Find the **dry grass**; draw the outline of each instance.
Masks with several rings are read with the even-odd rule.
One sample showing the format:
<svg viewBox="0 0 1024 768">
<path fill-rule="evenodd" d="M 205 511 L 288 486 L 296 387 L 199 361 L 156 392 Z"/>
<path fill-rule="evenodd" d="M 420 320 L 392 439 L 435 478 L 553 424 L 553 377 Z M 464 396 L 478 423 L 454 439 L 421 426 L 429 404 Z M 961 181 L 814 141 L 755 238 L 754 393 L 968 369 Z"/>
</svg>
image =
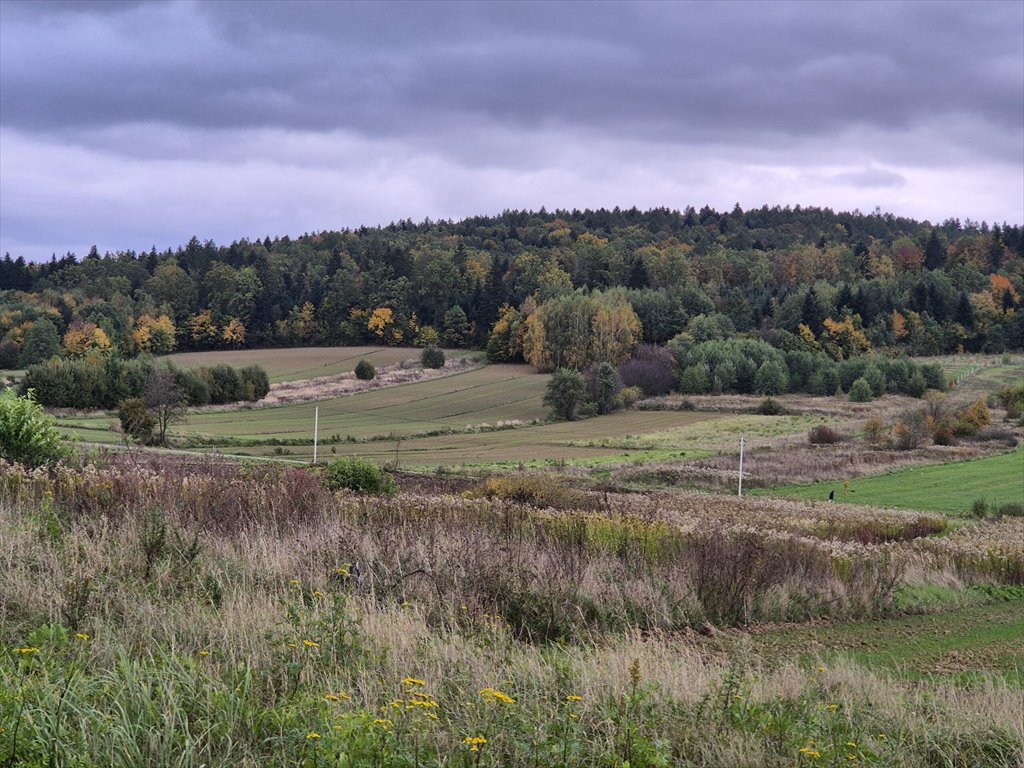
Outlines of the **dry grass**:
<svg viewBox="0 0 1024 768">
<path fill-rule="evenodd" d="M 342 749 L 369 764 L 414 764 L 461 765 L 465 737 L 487 733 L 483 765 L 793 765 L 808 743 L 824 755 L 829 739 L 856 743 L 867 765 L 933 766 L 936 749 L 963 764 L 1001 765 L 1021 747 L 1020 692 L 995 679 L 969 690 L 903 685 L 851 666 L 815 672 L 795 663 L 778 664 L 745 652 L 728 657 L 682 640 L 684 629 L 761 618 L 885 613 L 888 591 L 912 569 L 914 581 L 994 581 L 986 562 L 1007 556 L 1000 543 L 1021 534 L 1020 520 L 972 526 L 938 541 L 926 537 L 930 518 L 864 509 L 718 497 L 587 495 L 586 510 L 541 508 L 497 499 L 415 494 L 386 501 L 328 494 L 306 470 L 113 460 L 107 465 L 31 473 L 5 466 L 0 473 L 0 642 L 9 647 L 39 643 L 38 661 L 0 654 L 0 712 L 16 713 L 15 689 L 30 708 L 22 742 L 44 765 L 55 738 L 85 760 L 106 764 L 315 765 L 313 755 Z M 442 720 L 421 730 L 401 731 L 397 723 L 413 716 L 390 708 L 407 676 L 420 678 L 441 703 Z M 505 710 L 481 701 L 479 691 L 494 687 L 517 699 Z M 74 714 L 74 729 L 52 716 L 58 694 Z M 62 626 L 89 636 L 88 641 L 63 640 L 45 627 Z M 385 742 L 371 735 L 380 716 L 396 722 Z M 323 752 L 311 751 L 305 735 L 323 733 Z M 864 539 L 863 531 L 889 531 L 884 544 Z M 340 692 L 351 699 L 331 705 L 323 696 Z"/>
</svg>

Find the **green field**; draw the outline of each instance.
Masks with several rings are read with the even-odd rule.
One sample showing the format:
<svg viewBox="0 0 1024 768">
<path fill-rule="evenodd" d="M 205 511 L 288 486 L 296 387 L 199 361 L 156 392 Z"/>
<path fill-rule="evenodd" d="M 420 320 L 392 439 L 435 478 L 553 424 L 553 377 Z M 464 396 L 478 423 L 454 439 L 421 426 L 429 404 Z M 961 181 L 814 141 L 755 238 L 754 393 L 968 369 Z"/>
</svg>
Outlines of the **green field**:
<svg viewBox="0 0 1024 768">
<path fill-rule="evenodd" d="M 256 364 L 261 365 L 267 372 L 272 383 L 323 377 L 353 371 L 360 359 L 367 359 L 379 368 L 398 364 L 408 360 L 418 360 L 421 353 L 420 348 L 378 347 L 315 347 L 309 348 L 259 349 L 183 353 L 166 356 L 158 359 L 184 368 L 213 365 L 223 363 L 238 367 Z"/>
<path fill-rule="evenodd" d="M 308 461 L 312 456 L 314 408 L 319 408 L 320 457 L 338 454 L 366 456 L 381 461 L 399 461 L 403 466 L 476 465 L 509 462 L 581 461 L 664 458 L 700 447 L 708 434 L 697 425 L 725 417 L 711 413 L 631 411 L 571 422 L 540 423 L 548 414 L 541 401 L 549 377 L 522 365 L 493 365 L 446 377 L 353 394 L 322 401 L 271 407 L 190 413 L 186 422 L 172 428 L 175 439 L 209 443 L 209 449 L 232 455 L 281 456 Z M 65 434 L 89 443 L 114 444 L 120 437 L 110 429 L 115 418 L 107 414 L 59 420 Z M 634 446 L 607 442 L 613 436 L 628 440 L 640 438 Z M 660 440 L 660 433 L 671 434 L 671 440 Z"/>
<path fill-rule="evenodd" d="M 1016 599 L 968 607 L 950 612 L 844 624 L 792 627 L 754 636 L 754 647 L 766 657 L 797 656 L 807 661 L 817 658 L 829 663 L 837 659 L 845 658 L 870 668 L 918 679 L 933 676 L 968 678 L 982 674 L 998 674 L 1017 687 L 1024 686 L 1024 645 L 1020 641 L 1024 634 L 1024 601 Z"/>
<path fill-rule="evenodd" d="M 976 499 L 984 498 L 990 506 L 1011 502 L 1024 503 L 1024 447 L 1010 453 L 969 461 L 911 468 L 880 476 L 857 478 L 849 481 L 848 493 L 844 495 L 844 478 L 838 478 L 832 483 L 781 487 L 769 490 L 751 492 L 800 499 L 820 500 L 826 497 L 830 487 L 835 487 L 838 501 L 881 507 L 893 507 L 950 513 L 962 513 L 969 510 Z"/>
</svg>

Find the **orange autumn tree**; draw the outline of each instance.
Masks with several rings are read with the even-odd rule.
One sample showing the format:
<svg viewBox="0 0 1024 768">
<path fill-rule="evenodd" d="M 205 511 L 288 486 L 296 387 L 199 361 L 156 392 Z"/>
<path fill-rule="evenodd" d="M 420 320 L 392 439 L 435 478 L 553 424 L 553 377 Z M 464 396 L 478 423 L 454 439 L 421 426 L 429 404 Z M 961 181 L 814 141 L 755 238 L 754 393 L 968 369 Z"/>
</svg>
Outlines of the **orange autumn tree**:
<svg viewBox="0 0 1024 768">
<path fill-rule="evenodd" d="M 1002 308 L 1004 312 L 1008 312 L 1020 302 L 1020 297 L 1008 278 L 998 274 L 990 274 L 990 291 L 996 306 Z"/>
</svg>

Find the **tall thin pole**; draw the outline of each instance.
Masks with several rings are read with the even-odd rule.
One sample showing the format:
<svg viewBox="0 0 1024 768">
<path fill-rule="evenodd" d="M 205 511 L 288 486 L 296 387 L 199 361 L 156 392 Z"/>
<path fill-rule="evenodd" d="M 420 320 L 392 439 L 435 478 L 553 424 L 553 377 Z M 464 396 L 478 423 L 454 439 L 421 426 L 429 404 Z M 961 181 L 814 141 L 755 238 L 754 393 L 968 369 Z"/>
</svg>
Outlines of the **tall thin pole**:
<svg viewBox="0 0 1024 768">
<path fill-rule="evenodd" d="M 738 496 L 742 497 L 743 493 L 743 466 L 745 439 L 741 436 L 740 441 L 739 468 L 739 473 Z"/>
<path fill-rule="evenodd" d="M 315 409 L 314 430 L 313 457 L 312 462 L 315 465 L 317 461 L 318 433 L 318 417 L 319 409 L 317 405 Z"/>
</svg>

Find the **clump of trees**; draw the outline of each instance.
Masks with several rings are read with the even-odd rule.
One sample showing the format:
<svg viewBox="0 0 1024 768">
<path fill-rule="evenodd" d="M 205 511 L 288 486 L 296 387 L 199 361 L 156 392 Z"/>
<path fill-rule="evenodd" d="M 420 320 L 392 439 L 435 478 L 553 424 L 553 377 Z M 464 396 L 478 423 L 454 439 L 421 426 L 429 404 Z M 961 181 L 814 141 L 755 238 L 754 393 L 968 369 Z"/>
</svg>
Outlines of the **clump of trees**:
<svg viewBox="0 0 1024 768">
<path fill-rule="evenodd" d="M 155 371 L 168 371 L 187 406 L 228 403 L 261 400 L 270 390 L 269 379 L 264 369 L 255 365 L 239 369 L 224 364 L 208 367 L 184 369 L 158 364 L 150 359 L 125 360 L 111 357 L 102 360 L 92 359 L 73 360 L 56 358 L 29 368 L 21 382 L 21 393 L 34 390 L 39 403 L 48 407 L 91 408 L 117 408 L 123 400 L 144 397 Z"/>
</svg>

